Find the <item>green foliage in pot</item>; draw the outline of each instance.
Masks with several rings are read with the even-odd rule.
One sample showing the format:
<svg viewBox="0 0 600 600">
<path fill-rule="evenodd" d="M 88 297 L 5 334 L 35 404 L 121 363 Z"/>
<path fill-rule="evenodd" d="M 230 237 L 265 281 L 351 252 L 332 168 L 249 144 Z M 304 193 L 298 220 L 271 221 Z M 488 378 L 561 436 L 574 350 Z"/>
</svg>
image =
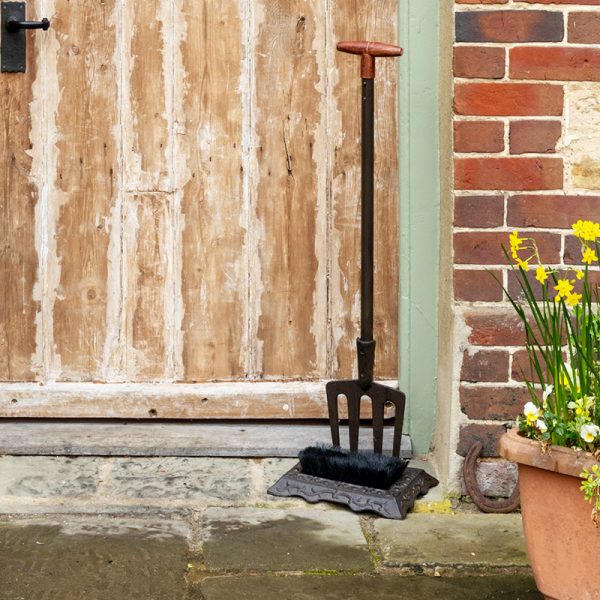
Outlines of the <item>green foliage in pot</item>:
<svg viewBox="0 0 600 600">
<path fill-rule="evenodd" d="M 510 253 L 505 249 L 521 291 L 518 297 L 504 291 L 523 324 L 531 376 L 526 381 L 531 397 L 516 422 L 522 434 L 545 445 L 554 444 L 572 448 L 576 451 L 589 451 L 600 457 L 600 282 L 600 273 L 597 269 L 600 239 L 600 223 L 579 220 L 572 226 L 573 234 L 581 244 L 581 267 L 547 267 L 542 262 L 535 238 L 520 237 L 518 230 L 510 233 Z M 592 503 L 595 517 L 600 513 L 600 467 L 581 473 L 584 496 Z"/>
</svg>

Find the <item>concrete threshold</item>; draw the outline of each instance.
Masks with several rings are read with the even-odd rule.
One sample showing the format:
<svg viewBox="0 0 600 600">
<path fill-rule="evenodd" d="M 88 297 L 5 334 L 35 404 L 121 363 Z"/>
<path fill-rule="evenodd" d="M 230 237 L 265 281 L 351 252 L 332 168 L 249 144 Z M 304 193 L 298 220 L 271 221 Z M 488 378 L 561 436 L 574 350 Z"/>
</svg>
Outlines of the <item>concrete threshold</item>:
<svg viewBox="0 0 600 600">
<path fill-rule="evenodd" d="M 300 450 L 315 443 L 331 443 L 329 426 L 320 424 L 225 423 L 151 421 L 104 421 L 0 419 L 0 454 L 15 455 L 86 456 L 170 456 L 193 457 L 296 457 Z M 369 429 L 361 429 L 359 444 L 360 449 L 372 449 L 372 439 Z M 411 446 L 410 437 L 405 435 L 402 439 L 401 453 L 403 457 L 411 457 Z M 387 426 L 384 433 L 384 450 L 390 452 L 392 447 L 392 430 Z M 341 429 L 341 444 L 348 446 L 347 431 Z"/>
</svg>

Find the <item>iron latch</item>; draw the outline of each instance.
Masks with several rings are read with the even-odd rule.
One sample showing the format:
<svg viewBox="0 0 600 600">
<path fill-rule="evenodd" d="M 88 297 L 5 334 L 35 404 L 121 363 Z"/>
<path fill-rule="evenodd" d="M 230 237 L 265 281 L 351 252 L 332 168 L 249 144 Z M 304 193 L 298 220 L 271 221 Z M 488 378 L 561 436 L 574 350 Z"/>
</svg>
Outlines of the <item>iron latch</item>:
<svg viewBox="0 0 600 600">
<path fill-rule="evenodd" d="M 26 68 L 26 39 L 25 30 L 30 29 L 40 29 L 47 30 L 50 25 L 50 21 L 46 17 L 40 21 L 26 21 L 26 6 L 25 2 L 2 2 L 1 7 L 1 15 L 2 25 L 0 49 L 0 63 L 2 72 L 25 72 Z"/>
</svg>

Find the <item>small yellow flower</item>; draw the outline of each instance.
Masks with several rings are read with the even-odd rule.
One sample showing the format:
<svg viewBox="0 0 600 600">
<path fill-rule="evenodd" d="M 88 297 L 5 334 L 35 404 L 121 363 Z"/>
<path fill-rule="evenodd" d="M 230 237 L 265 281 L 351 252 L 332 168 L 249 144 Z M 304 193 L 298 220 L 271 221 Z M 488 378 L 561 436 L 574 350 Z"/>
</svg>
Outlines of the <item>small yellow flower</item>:
<svg viewBox="0 0 600 600">
<path fill-rule="evenodd" d="M 584 278 L 585 274 L 583 270 L 578 270 L 580 269 L 576 270 L 576 276 L 578 280 L 580 280 Z"/>
<path fill-rule="evenodd" d="M 573 307 L 579 304 L 581 300 L 582 296 L 581 294 L 573 293 L 571 293 L 566 296 L 565 300 L 568 305 L 572 307 Z"/>
<path fill-rule="evenodd" d="M 557 292 L 558 297 L 566 297 L 570 295 L 573 289 L 573 284 L 572 286 L 573 281 L 565 280 L 567 279 L 559 279 L 556 286 L 554 288 Z"/>
<path fill-rule="evenodd" d="M 587 264 L 592 264 L 592 262 L 597 261 L 598 257 L 593 249 L 587 247 L 583 250 L 582 255 L 582 261 Z"/>
<path fill-rule="evenodd" d="M 600 224 L 590 221 L 584 221 L 580 219 L 572 226 L 573 232 L 575 236 L 584 241 L 595 241 L 600 235 Z"/>
<path fill-rule="evenodd" d="M 509 237 L 511 250 L 513 251 L 513 257 L 515 252 L 522 249 L 522 243 L 525 241 L 524 238 L 520 238 L 518 231 L 514 230 Z"/>
<path fill-rule="evenodd" d="M 527 262 L 531 259 L 528 259 L 524 261 L 517 257 L 516 262 L 517 266 L 525 271 L 529 271 L 529 262 Z"/>
<path fill-rule="evenodd" d="M 543 285 L 548 278 L 548 275 L 546 271 L 542 266 L 538 266 L 536 270 L 536 278 L 539 282 L 539 283 Z"/>
</svg>

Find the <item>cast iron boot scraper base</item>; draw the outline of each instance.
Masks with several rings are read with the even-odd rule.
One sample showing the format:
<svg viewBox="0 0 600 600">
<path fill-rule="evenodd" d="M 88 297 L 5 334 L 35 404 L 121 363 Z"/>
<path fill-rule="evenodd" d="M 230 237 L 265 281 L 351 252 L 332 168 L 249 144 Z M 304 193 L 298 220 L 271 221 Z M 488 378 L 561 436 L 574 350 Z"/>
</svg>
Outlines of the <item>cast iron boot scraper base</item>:
<svg viewBox="0 0 600 600">
<path fill-rule="evenodd" d="M 403 50 L 396 46 L 374 42 L 338 42 L 337 50 L 361 56 L 362 100 L 361 196 L 361 335 L 357 342 L 359 380 L 331 381 L 326 386 L 330 428 L 334 447 L 340 446 L 338 401 L 342 396 L 347 403 L 350 452 L 347 460 L 352 461 L 353 453 L 358 451 L 361 405 L 362 401 L 370 401 L 372 414 L 373 449 L 376 454 L 382 454 L 385 406 L 393 405 L 395 409 L 394 423 L 393 456 L 399 458 L 406 395 L 400 391 L 373 382 L 375 343 L 373 336 L 373 285 L 374 211 L 373 202 L 374 164 L 374 93 L 375 57 L 401 56 Z M 344 504 L 356 512 L 371 511 L 387 518 L 403 519 L 417 497 L 440 483 L 423 470 L 408 467 L 389 489 L 378 489 L 311 475 L 303 473 L 300 462 L 268 489 L 268 493 L 277 496 L 299 496 L 310 502 L 325 501 Z"/>
</svg>

